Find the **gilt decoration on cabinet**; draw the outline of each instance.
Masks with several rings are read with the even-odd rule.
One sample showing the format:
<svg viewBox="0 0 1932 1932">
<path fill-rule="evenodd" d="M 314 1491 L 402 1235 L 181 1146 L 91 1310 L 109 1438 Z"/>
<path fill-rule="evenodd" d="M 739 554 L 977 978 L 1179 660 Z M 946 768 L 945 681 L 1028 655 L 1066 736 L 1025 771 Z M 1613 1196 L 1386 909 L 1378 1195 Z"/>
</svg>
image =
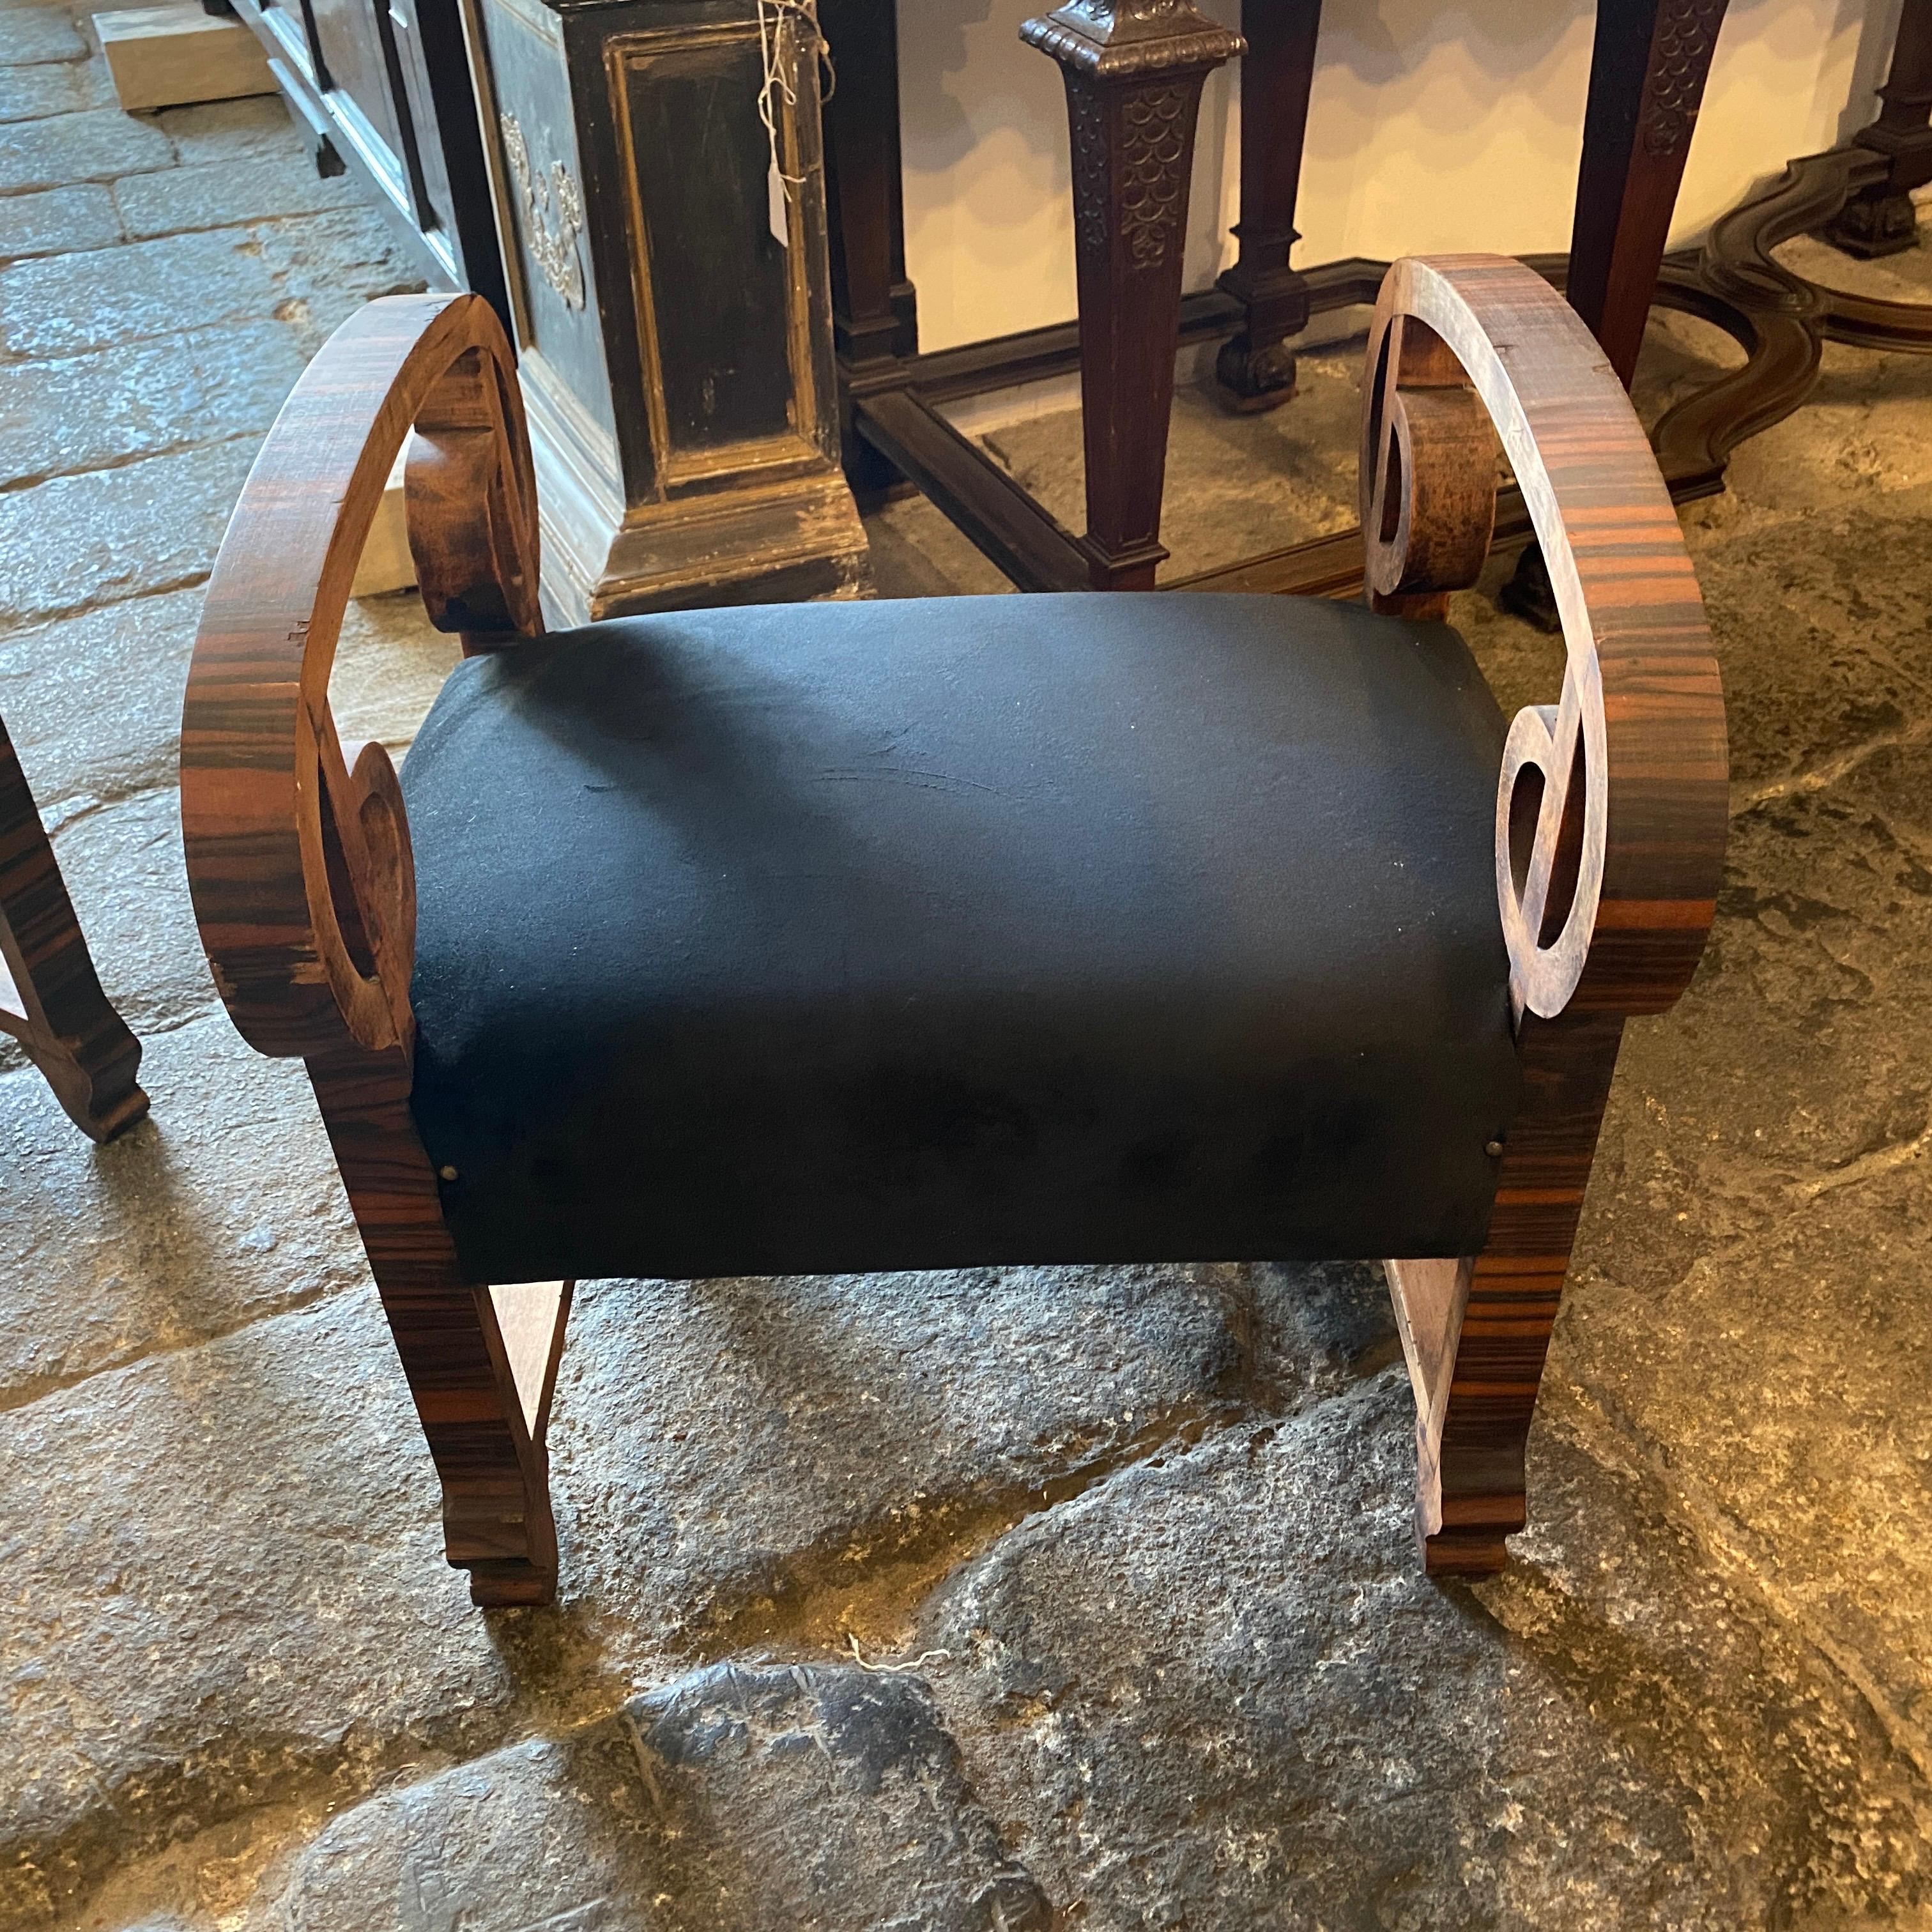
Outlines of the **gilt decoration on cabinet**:
<svg viewBox="0 0 1932 1932">
<path fill-rule="evenodd" d="M 585 298 L 584 274 L 576 248 L 584 225 L 584 208 L 576 182 L 562 161 L 553 161 L 547 174 L 533 165 L 523 130 L 514 115 L 506 112 L 499 116 L 505 153 L 519 191 L 529 251 L 548 283 L 569 308 L 582 309 Z"/>
</svg>

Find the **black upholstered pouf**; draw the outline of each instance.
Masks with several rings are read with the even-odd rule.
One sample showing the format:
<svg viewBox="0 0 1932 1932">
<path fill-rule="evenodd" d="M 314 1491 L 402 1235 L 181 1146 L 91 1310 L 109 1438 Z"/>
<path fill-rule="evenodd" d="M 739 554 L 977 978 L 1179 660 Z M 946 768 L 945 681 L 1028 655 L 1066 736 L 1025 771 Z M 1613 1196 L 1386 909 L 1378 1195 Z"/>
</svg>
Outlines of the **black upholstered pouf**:
<svg viewBox="0 0 1932 1932">
<path fill-rule="evenodd" d="M 1491 850 L 1502 720 L 1457 634 L 1325 601 L 1141 593 L 729 609 L 612 622 L 460 666 L 433 707 L 403 772 L 419 880 L 415 1108 L 466 1270 L 478 1280 L 881 1270 L 996 1262 L 1450 1255 L 1480 1247 L 1517 1079 Z"/>
</svg>

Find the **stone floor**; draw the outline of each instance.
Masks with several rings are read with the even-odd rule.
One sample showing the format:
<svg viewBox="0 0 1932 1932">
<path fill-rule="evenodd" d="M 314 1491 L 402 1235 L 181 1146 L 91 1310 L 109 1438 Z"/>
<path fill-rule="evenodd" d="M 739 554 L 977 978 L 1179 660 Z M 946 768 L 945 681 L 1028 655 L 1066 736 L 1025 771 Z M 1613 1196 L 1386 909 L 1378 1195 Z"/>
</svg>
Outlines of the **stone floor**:
<svg viewBox="0 0 1932 1932">
<path fill-rule="evenodd" d="M 1709 956 L 1678 1011 L 1630 1029 L 1532 1448 L 1532 1520 L 1508 1574 L 1474 1589 L 1423 1582 L 1408 1546 L 1409 1399 L 1379 1286 L 1359 1268 L 1012 1270 L 881 1280 L 599 1282 L 583 1292 L 554 1429 L 566 1583 L 553 1610 L 482 1615 L 439 1558 L 434 1489 L 301 1070 L 245 1051 L 218 1009 L 188 917 L 174 817 L 172 740 L 202 579 L 256 440 L 303 361 L 340 317 L 410 274 L 343 183 L 318 183 L 272 101 L 122 117 L 65 11 L 4 4 L 0 26 L 0 694 L 112 992 L 146 1040 L 152 1121 L 104 1151 L 84 1144 L 18 1058 L 1 1060 L 0 1925 L 167 1928 L 836 1928 L 1932 1926 L 1932 1278 L 1924 1165 L 1932 1078 L 1932 363 L 1832 350 L 1816 402 L 1739 454 L 1729 494 L 1686 516 L 1730 694 L 1736 788 L 1729 878 Z M 1293 408 L 1238 424 L 1184 395 L 1169 486 L 1178 569 L 1304 535 L 1348 513 L 1356 351 L 1312 355 Z M 405 596 L 362 606 L 344 650 L 344 734 L 405 743 L 449 659 Z M 881 589 L 902 593 L 998 587 L 978 556 L 916 502 L 872 520 Z M 1555 692 L 1553 650 L 1471 595 L 1457 610 L 1510 706 Z M 1071 514 L 1077 442 L 1064 418 L 995 434 L 994 446 Z M 1644 374 L 1653 401 L 1710 349 L 1690 327 L 1658 332 Z"/>
</svg>

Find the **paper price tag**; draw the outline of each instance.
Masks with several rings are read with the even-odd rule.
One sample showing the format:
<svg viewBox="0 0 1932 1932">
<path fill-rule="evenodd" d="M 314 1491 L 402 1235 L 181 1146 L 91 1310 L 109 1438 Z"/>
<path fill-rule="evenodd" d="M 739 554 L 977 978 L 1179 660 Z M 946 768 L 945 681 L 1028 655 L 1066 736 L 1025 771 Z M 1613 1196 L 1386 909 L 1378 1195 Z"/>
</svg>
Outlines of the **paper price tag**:
<svg viewBox="0 0 1932 1932">
<path fill-rule="evenodd" d="M 766 180 L 768 224 L 771 233 L 781 247 L 789 247 L 788 190 L 775 155 L 770 161 Z"/>
</svg>

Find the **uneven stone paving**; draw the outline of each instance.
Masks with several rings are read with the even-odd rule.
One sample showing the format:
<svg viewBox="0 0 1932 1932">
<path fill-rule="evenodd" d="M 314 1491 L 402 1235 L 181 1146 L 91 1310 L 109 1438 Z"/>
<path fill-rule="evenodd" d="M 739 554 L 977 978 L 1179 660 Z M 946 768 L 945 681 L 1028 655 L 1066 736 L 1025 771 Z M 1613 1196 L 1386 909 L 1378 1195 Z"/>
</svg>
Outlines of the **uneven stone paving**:
<svg viewBox="0 0 1932 1932">
<path fill-rule="evenodd" d="M 1709 956 L 1678 1011 L 1630 1029 L 1532 1450 L 1532 1523 L 1508 1575 L 1471 1590 L 1419 1578 L 1406 1528 L 1414 1463 L 1408 1394 L 1380 1284 L 1360 1268 L 1000 1270 L 879 1280 L 591 1283 L 581 1294 L 553 1430 L 565 1589 L 553 1610 L 482 1615 L 440 1558 L 434 1486 L 301 1069 L 244 1048 L 214 1000 L 188 917 L 173 812 L 173 736 L 202 580 L 258 436 L 302 364 L 343 314 L 412 274 L 346 184 L 317 182 L 274 100 L 121 116 L 81 20 L 0 2 L 0 696 L 112 994 L 144 1036 L 153 1120 L 105 1150 L 82 1143 L 17 1055 L 0 1053 L 0 1192 L 10 1258 L 0 1325 L 0 1925 L 152 1928 L 944 1928 L 1932 1924 L 1932 1306 L 1923 1152 L 1932 1106 L 1932 364 L 1832 350 L 1815 404 L 1739 454 L 1728 494 L 1686 514 L 1732 704 L 1736 806 L 1728 881 Z M 1348 515 L 1356 347 L 1312 353 L 1290 409 L 1235 424 L 1184 394 L 1169 480 L 1179 569 Z M 351 614 L 336 693 L 344 735 L 404 746 L 453 656 L 405 596 Z M 872 521 L 882 590 L 995 588 L 987 567 L 926 506 L 902 503 Z M 1470 595 L 1456 610 L 1509 709 L 1554 692 L 1558 652 Z M 1078 440 L 1063 416 L 998 433 L 1001 457 L 1071 509 Z M 1652 401 L 1701 369 L 1710 335 L 1678 323 L 1654 332 L 1642 387 Z M 1880 276 L 1932 284 L 1922 256 Z"/>
</svg>

